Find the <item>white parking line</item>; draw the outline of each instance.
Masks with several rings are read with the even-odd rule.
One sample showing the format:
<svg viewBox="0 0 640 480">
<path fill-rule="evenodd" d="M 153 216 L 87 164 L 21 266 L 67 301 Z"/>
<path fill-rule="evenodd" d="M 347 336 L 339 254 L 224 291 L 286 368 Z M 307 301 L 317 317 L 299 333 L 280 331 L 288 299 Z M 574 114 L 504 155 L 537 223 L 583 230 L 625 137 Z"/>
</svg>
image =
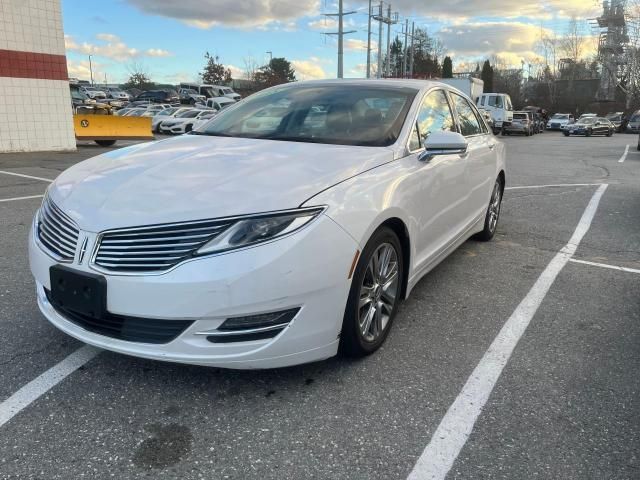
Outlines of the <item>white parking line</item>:
<svg viewBox="0 0 640 480">
<path fill-rule="evenodd" d="M 97 355 L 101 350 L 91 346 L 85 345 L 45 372 L 21 388 L 10 397 L 0 404 L 0 428 L 21 411 L 80 367 L 85 364 Z"/>
<path fill-rule="evenodd" d="M 595 192 L 582 216 L 577 227 L 568 243 L 560 250 L 547 266 L 531 289 L 509 318 L 468 379 L 462 390 L 448 410 L 408 477 L 409 480 L 444 479 L 464 446 L 478 418 L 512 353 L 557 276 L 573 255 L 590 226 L 601 198 L 608 186 L 604 183 Z"/>
<path fill-rule="evenodd" d="M 578 183 L 574 184 L 555 184 L 539 185 L 521 186 L 505 187 L 505 190 L 512 190 L 529 189 L 552 188 L 568 187 L 587 186 L 598 186 L 603 184 L 601 183 Z"/>
<path fill-rule="evenodd" d="M 16 197 L 4 199 L 0 199 L 0 203 L 3 202 L 7 202 L 30 199 L 41 198 L 45 195 L 41 194 L 39 195 L 34 195 L 28 196 Z"/>
<path fill-rule="evenodd" d="M 633 273 L 640 273 L 640 269 L 634 269 L 632 268 L 600 263 L 592 262 L 583 260 L 573 259 L 573 258 L 569 261 L 576 263 L 604 268 Z"/>
<path fill-rule="evenodd" d="M 624 153 L 620 159 L 619 158 L 618 163 L 623 163 L 626 159 L 628 155 L 629 151 L 630 145 L 626 145 Z"/>
<path fill-rule="evenodd" d="M 0 170 L 0 174 L 4 174 L 9 175 L 38 180 L 50 183 L 54 181 L 51 179 L 40 177 L 23 174 L 12 172 L 4 171 Z"/>
</svg>

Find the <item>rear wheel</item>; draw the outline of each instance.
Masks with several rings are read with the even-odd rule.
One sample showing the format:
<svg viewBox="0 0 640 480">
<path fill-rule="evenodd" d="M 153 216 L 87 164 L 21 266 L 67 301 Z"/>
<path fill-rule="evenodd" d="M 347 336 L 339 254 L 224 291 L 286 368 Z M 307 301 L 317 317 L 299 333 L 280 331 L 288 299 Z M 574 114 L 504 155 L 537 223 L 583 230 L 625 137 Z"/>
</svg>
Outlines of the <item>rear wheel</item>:
<svg viewBox="0 0 640 480">
<path fill-rule="evenodd" d="M 569 137 L 570 135 L 570 133 L 565 131 L 564 133 L 563 131 L 563 133 L 565 137 Z"/>
<path fill-rule="evenodd" d="M 383 344 L 390 329 L 399 304 L 404 267 L 401 244 L 397 236 L 390 228 L 382 227 L 374 233 L 362 252 L 353 276 L 352 283 L 345 312 L 340 340 L 340 351 L 349 356 L 360 357 L 373 353 Z"/>
<path fill-rule="evenodd" d="M 503 182 L 500 176 L 498 177 L 495 182 L 490 201 L 485 218 L 484 229 L 474 237 L 479 240 L 484 241 L 490 241 L 494 236 L 497 229 L 497 226 L 501 209 L 501 204 L 503 192 Z"/>
<path fill-rule="evenodd" d="M 100 146 L 106 147 L 115 145 L 116 141 L 117 140 L 95 140 L 95 143 L 99 145 Z"/>
</svg>

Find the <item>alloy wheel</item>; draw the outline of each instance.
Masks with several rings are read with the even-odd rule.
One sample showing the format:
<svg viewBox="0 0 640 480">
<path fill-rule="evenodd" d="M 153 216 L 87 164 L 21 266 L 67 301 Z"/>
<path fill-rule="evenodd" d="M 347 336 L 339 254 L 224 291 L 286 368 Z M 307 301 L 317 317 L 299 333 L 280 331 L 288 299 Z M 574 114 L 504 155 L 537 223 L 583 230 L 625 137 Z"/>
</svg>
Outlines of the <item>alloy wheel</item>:
<svg viewBox="0 0 640 480">
<path fill-rule="evenodd" d="M 389 243 L 382 243 L 374 252 L 367 265 L 360 290 L 358 309 L 358 326 L 363 339 L 367 342 L 375 342 L 385 331 L 396 303 L 399 291 L 399 278 L 398 255 L 394 246 Z"/>
<path fill-rule="evenodd" d="M 491 198 L 489 209 L 489 231 L 494 232 L 496 228 L 500 212 L 501 206 L 501 199 L 502 193 L 501 184 L 499 180 L 497 180 L 494 186 Z"/>
</svg>

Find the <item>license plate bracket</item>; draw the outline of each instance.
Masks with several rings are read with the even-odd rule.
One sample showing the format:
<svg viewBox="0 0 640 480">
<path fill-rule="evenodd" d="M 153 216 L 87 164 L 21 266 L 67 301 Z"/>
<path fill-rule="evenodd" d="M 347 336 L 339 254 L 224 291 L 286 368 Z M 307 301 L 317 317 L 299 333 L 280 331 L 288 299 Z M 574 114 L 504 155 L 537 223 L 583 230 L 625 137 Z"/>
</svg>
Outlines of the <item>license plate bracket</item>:
<svg viewBox="0 0 640 480">
<path fill-rule="evenodd" d="M 70 310 L 79 314 L 98 319 L 103 317 L 106 312 L 107 286 L 106 280 L 103 276 L 74 270 L 63 265 L 55 265 L 50 267 L 50 279 L 52 303 L 57 307 Z"/>
</svg>

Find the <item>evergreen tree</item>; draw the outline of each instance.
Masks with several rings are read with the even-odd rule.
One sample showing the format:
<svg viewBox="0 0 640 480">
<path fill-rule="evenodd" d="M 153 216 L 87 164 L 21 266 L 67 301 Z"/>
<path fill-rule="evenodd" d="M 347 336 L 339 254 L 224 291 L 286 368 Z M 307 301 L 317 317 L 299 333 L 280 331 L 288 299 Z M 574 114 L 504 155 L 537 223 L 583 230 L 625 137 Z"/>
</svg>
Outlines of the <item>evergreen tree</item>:
<svg viewBox="0 0 640 480">
<path fill-rule="evenodd" d="M 231 71 L 219 62 L 219 57 L 210 55 L 207 51 L 205 55 L 206 63 L 203 71 L 201 74 L 202 80 L 204 84 L 222 85 L 229 84 L 232 80 Z"/>
<path fill-rule="evenodd" d="M 493 69 L 490 64 L 489 60 L 486 60 L 483 65 L 482 69 L 481 78 L 484 83 L 484 93 L 493 93 L 493 81 L 494 73 Z"/>
<path fill-rule="evenodd" d="M 444 59 L 442 67 L 442 78 L 453 78 L 453 68 L 452 59 L 448 56 L 447 55 Z"/>
<path fill-rule="evenodd" d="M 255 81 L 265 87 L 296 81 L 295 72 L 290 62 L 284 58 L 278 57 L 279 58 L 274 58 L 266 65 L 259 68 L 254 77 Z"/>
</svg>

